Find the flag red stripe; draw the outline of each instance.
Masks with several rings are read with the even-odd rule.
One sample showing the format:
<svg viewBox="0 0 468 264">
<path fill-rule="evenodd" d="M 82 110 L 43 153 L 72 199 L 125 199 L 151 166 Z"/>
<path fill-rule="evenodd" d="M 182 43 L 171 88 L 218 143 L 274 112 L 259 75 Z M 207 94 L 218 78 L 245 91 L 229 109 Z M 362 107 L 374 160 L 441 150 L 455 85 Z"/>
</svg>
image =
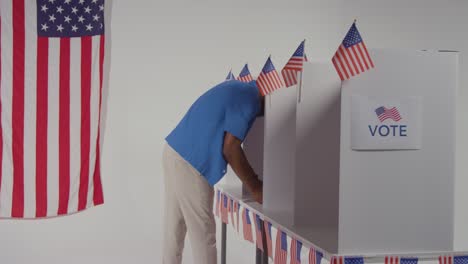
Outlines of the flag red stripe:
<svg viewBox="0 0 468 264">
<path fill-rule="evenodd" d="M 346 53 L 345 49 L 343 45 L 341 45 L 340 48 L 340 53 L 343 58 L 344 61 L 347 66 L 347 70 L 349 71 L 351 76 L 354 76 L 355 74 L 350 64 L 346 55 Z"/>
<path fill-rule="evenodd" d="M 362 45 L 365 52 L 367 56 L 367 58 L 369 61 L 371 67 L 374 68 L 374 65 L 372 60 L 368 52 L 366 45 L 365 46 L 364 42 L 361 42 L 361 46 Z"/>
<path fill-rule="evenodd" d="M 79 198 L 78 209 L 79 211 L 85 209 L 87 204 L 87 197 L 89 181 L 90 149 L 90 106 L 91 84 L 91 69 L 92 41 L 91 37 L 87 36 L 81 38 L 81 168 L 80 175 Z"/>
<path fill-rule="evenodd" d="M 13 34 L 13 70 L 12 75 L 13 79 L 12 104 L 12 141 L 13 175 L 12 215 L 12 217 L 23 217 L 24 211 L 24 158 L 23 154 L 24 146 L 24 104 L 25 82 L 25 4 L 24 0 L 16 0 L 12 2 Z"/>
<path fill-rule="evenodd" d="M 47 143 L 48 125 L 48 68 L 49 46 L 48 38 L 44 37 L 38 37 L 37 44 L 37 79 L 36 83 L 37 87 L 36 111 L 36 217 L 45 217 L 47 214 L 47 160 L 48 147 Z"/>
<path fill-rule="evenodd" d="M 336 57 L 338 61 L 338 62 L 340 65 L 345 77 L 347 77 L 344 79 L 349 79 L 350 76 L 349 75 L 347 69 L 344 64 L 341 58 L 341 56 L 339 52 L 336 53 Z"/>
<path fill-rule="evenodd" d="M 333 63 L 337 72 L 338 72 L 338 74 L 341 80 L 344 80 L 344 77 L 337 63 L 337 61 L 335 57 L 332 60 Z"/>
<path fill-rule="evenodd" d="M 70 38 L 60 38 L 60 55 L 59 78 L 59 165 L 59 198 L 58 215 L 62 215 L 68 213 L 68 207 L 70 188 Z"/>
<path fill-rule="evenodd" d="M 357 46 L 352 46 L 351 48 L 356 59 L 357 60 L 360 67 L 360 69 L 363 73 L 365 71 L 361 61 L 363 59 L 357 54 L 356 47 Z"/>
<path fill-rule="evenodd" d="M 103 76 L 104 64 L 105 41 L 104 34 L 100 38 L 99 64 L 100 83 L 99 101 L 99 106 L 98 129 L 98 133 L 97 140 L 96 145 L 97 143 L 95 170 L 93 176 L 93 182 L 94 188 L 93 199 L 94 205 L 103 204 L 104 200 L 103 194 L 101 177 L 100 172 L 100 132 L 101 128 L 100 123 L 101 125 L 102 97 Z"/>
</svg>

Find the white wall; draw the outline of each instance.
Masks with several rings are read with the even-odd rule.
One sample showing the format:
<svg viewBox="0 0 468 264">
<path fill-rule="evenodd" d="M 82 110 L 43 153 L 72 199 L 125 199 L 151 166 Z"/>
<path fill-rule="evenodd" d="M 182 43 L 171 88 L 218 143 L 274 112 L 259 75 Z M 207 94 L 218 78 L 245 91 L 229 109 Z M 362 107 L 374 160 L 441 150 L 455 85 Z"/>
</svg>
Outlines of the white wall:
<svg viewBox="0 0 468 264">
<path fill-rule="evenodd" d="M 8 263 L 160 263 L 162 239 L 163 186 L 160 163 L 163 140 L 196 98 L 210 87 L 223 79 L 231 66 L 237 74 L 245 62 L 249 62 L 253 73 L 258 73 L 270 52 L 278 68 L 282 67 L 301 40 L 307 38 L 307 52 L 309 59 L 331 57 L 354 18 L 358 18 L 358 26 L 368 46 L 376 48 L 455 49 L 464 52 L 461 56 L 461 69 L 462 81 L 459 108 L 460 135 L 467 134 L 468 126 L 466 101 L 468 94 L 468 35 L 465 30 L 468 23 L 468 1 L 405 0 L 391 1 L 310 1 L 298 2 L 275 0 L 259 2 L 248 1 L 226 2 L 212 1 L 203 3 L 147 0 L 132 1 L 113 0 L 111 45 L 111 74 L 103 158 L 103 182 L 105 190 L 105 205 L 74 216 L 38 221 L 0 221 L 0 263 Z M 456 244 L 458 249 L 468 249 L 468 210 L 462 206 L 468 202 L 468 195 L 463 194 L 464 186 L 468 186 L 467 169 L 464 165 L 468 147 L 465 137 L 460 136 L 456 204 Z M 232 263 L 254 262 L 254 247 L 231 239 L 228 254 Z M 186 253 L 185 263 L 190 263 L 190 252 Z"/>
</svg>

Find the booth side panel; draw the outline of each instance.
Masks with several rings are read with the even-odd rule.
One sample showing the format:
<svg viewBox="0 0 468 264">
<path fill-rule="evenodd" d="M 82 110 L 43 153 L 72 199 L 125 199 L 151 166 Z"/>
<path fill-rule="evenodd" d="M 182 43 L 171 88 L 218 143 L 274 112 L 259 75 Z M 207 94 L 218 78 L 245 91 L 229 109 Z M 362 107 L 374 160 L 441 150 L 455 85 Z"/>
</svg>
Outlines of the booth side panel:
<svg viewBox="0 0 468 264">
<path fill-rule="evenodd" d="M 264 131 L 265 133 L 264 124 L 265 122 L 264 117 L 257 117 L 248 134 L 243 144 L 243 148 L 247 158 L 252 167 L 257 174 L 262 181 L 263 179 L 263 172 L 264 150 Z M 246 196 L 249 194 L 245 186 L 243 186 L 243 195 Z"/>
<path fill-rule="evenodd" d="M 340 112 L 341 83 L 335 72 L 331 63 L 327 62 L 319 63 L 315 62 L 304 64 L 301 98 L 297 108 L 296 155 L 296 192 L 295 225 L 309 227 L 316 233 L 311 235 L 318 245 L 333 253 L 337 251 L 339 170 L 340 146 Z"/>
<path fill-rule="evenodd" d="M 264 176 L 264 200 L 263 209 L 286 223 L 293 223 L 294 197 L 295 155 L 296 107 L 297 90 L 296 87 L 290 87 L 277 90 L 265 98 L 265 131 L 263 172 Z"/>
<path fill-rule="evenodd" d="M 453 247 L 454 183 L 455 127 L 454 116 L 455 102 L 454 97 L 457 84 L 457 54 L 430 52 L 371 51 L 371 56 L 374 60 L 375 69 L 344 82 L 342 91 L 341 130 L 340 199 L 339 254 L 392 252 L 396 253 L 403 252 L 451 251 Z M 394 150 L 352 151 L 351 146 L 351 97 L 357 95 L 382 101 L 391 98 L 419 97 L 422 105 L 421 150 Z M 404 113 L 402 113 L 402 120 L 399 124 L 404 123 Z"/>
</svg>

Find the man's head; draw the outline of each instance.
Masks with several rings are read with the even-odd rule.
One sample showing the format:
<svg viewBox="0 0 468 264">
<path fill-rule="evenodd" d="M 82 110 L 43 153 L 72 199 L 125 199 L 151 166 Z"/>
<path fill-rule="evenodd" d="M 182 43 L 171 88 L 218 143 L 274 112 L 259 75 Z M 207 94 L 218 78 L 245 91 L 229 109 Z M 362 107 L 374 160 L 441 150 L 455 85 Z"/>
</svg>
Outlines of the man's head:
<svg viewBox="0 0 468 264">
<path fill-rule="evenodd" d="M 258 114 L 257 117 L 262 116 L 264 116 L 265 108 L 265 96 L 261 93 L 259 88 L 258 87 L 257 83 L 254 79 L 253 81 L 250 81 L 249 84 L 253 85 L 258 92 L 258 94 L 260 102 L 260 109 Z"/>
</svg>

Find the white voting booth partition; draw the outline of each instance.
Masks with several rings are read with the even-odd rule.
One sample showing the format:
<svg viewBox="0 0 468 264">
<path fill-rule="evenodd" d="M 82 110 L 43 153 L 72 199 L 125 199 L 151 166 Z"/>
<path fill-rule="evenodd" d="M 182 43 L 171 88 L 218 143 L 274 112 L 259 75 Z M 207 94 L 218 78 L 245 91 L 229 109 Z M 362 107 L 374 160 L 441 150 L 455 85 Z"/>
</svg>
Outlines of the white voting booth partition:
<svg viewBox="0 0 468 264">
<path fill-rule="evenodd" d="M 457 52 L 370 50 L 376 68 L 341 83 L 331 62 L 305 62 L 301 87 L 282 88 L 267 96 L 266 101 L 265 117 L 257 120 L 244 144 L 245 151 L 254 168 L 264 180 L 264 197 L 263 212 L 278 222 L 303 232 L 299 235 L 331 254 L 351 255 L 356 254 L 378 254 L 433 253 L 453 250 L 454 186 L 455 166 L 455 100 L 458 84 L 458 56 Z"/>
</svg>

